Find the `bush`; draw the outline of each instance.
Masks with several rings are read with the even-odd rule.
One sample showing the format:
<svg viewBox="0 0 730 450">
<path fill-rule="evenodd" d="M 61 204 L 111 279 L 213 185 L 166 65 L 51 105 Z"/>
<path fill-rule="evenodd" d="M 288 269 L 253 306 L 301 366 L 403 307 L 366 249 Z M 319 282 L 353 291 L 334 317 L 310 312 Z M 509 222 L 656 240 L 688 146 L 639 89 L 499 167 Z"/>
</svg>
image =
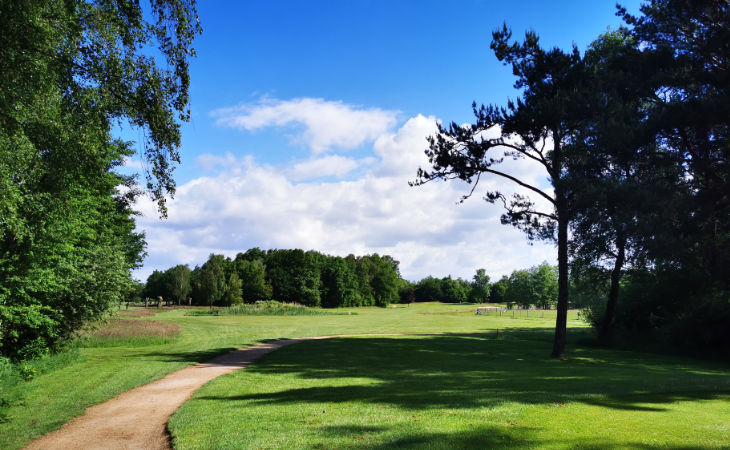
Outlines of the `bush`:
<svg viewBox="0 0 730 450">
<path fill-rule="evenodd" d="M 54 349 L 58 335 L 58 322 L 52 317 L 56 316 L 56 311 L 49 307 L 39 305 L 21 306 L 8 306 L 0 305 L 0 322 L 2 326 L 0 330 L 0 355 L 15 361 L 33 359 L 47 355 L 50 349 Z"/>
</svg>

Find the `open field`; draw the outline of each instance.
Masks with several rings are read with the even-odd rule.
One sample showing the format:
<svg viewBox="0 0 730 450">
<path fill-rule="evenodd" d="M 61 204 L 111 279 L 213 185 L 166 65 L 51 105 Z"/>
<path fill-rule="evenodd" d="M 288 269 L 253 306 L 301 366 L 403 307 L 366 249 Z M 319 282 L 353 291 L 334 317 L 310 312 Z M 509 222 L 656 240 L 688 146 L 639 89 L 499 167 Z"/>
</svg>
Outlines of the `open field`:
<svg viewBox="0 0 730 450">
<path fill-rule="evenodd" d="M 0 448 L 19 448 L 33 438 L 59 427 L 71 418 L 82 413 L 86 407 L 99 403 L 134 387 L 153 381 L 177 369 L 209 359 L 216 355 L 272 338 L 364 333 L 428 333 L 447 332 L 470 333 L 510 327 L 552 327 L 550 320 L 522 319 L 487 319 L 473 314 L 474 306 L 468 305 L 419 304 L 408 307 L 337 309 L 338 313 L 352 311 L 352 315 L 294 316 L 186 316 L 187 309 L 162 310 L 153 316 L 128 317 L 129 320 L 160 321 L 178 326 L 182 331 L 182 336 L 162 344 L 150 345 L 155 340 L 146 337 L 130 340 L 128 345 L 113 345 L 109 341 L 102 347 L 82 347 L 42 362 L 34 379 L 28 382 L 4 379 L 0 385 L 0 396 L 6 403 L 1 412 L 6 419 L 0 423 Z M 140 310 L 127 312 L 123 310 L 120 316 L 136 315 Z M 584 326 L 580 321 L 572 321 L 571 326 Z M 447 314 L 422 314 L 434 312 Z"/>
<path fill-rule="evenodd" d="M 81 347 L 56 357 L 57 364 L 47 363 L 30 382 L 3 383 L 0 398 L 6 399 L 5 422 L 0 424 L 0 448 L 19 448 L 34 437 L 56 428 L 94 404 L 183 367 L 224 352 L 273 338 L 366 333 L 417 333 L 425 336 L 343 339 L 298 344 L 276 352 L 249 369 L 210 382 L 174 416 L 170 425 L 176 444 L 182 448 L 281 445 L 297 447 L 376 447 L 389 445 L 451 447 L 495 444 L 513 439 L 515 444 L 558 445 L 562 436 L 574 443 L 595 434 L 594 428 L 609 418 L 621 432 L 606 428 L 604 437 L 623 445 L 674 446 L 717 447 L 730 431 L 714 419 L 730 413 L 728 367 L 658 356 L 580 347 L 572 340 L 567 361 L 548 360 L 554 318 L 476 316 L 472 305 L 415 304 L 409 307 L 352 309 L 353 315 L 285 316 L 185 316 L 186 309 L 165 310 L 153 316 L 131 317 L 126 320 L 160 321 L 180 328 L 182 335 L 161 343 L 146 337 L 116 345 Z M 571 311 L 571 336 L 586 334 L 576 329 L 584 326 Z M 660 430 L 639 437 L 630 433 L 631 428 Z M 693 430 L 679 432 L 678 422 Z M 500 329 L 500 334 L 479 334 Z"/>
<path fill-rule="evenodd" d="M 571 357 L 563 361 L 546 358 L 551 348 L 549 334 L 518 331 L 499 334 L 346 338 L 301 343 L 272 353 L 248 369 L 214 380 L 202 388 L 168 422 L 177 448 L 467 448 L 722 448 L 730 443 L 730 383 L 727 368 L 694 363 L 675 358 L 572 346 Z"/>
</svg>

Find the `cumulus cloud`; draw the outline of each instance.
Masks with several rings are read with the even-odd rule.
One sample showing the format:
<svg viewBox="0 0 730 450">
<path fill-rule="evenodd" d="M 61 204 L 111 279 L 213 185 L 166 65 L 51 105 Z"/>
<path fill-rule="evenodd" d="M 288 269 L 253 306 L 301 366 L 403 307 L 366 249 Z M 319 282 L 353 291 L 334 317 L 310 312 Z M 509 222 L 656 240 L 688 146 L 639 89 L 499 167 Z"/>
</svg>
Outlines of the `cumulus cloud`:
<svg viewBox="0 0 730 450">
<path fill-rule="evenodd" d="M 252 131 L 273 126 L 281 127 L 297 124 L 303 127 L 303 131 L 292 138 L 293 142 L 306 145 L 317 155 L 334 148 L 346 150 L 355 148 L 367 142 L 373 141 L 393 128 L 396 123 L 397 112 L 375 108 L 360 108 L 337 101 L 327 101 L 316 98 L 299 98 L 285 101 L 270 99 L 262 99 L 257 103 L 222 109 L 213 112 L 219 125 Z"/>
<path fill-rule="evenodd" d="M 290 179 L 294 181 L 299 181 L 332 176 L 339 178 L 343 177 L 360 166 L 369 164 L 373 162 L 373 158 L 365 158 L 361 160 L 357 160 L 339 155 L 329 155 L 322 157 L 312 159 L 294 164 L 292 168 L 286 172 Z"/>
<path fill-rule="evenodd" d="M 401 262 L 401 273 L 408 279 L 419 279 L 427 275 L 471 277 L 477 268 L 485 268 L 492 277 L 545 261 L 555 262 L 555 251 L 552 245 L 540 243 L 530 246 L 520 231 L 500 224 L 501 206 L 485 203 L 479 196 L 486 190 L 501 189 L 508 193 L 514 191 L 512 184 L 495 178 L 484 179 L 477 195 L 462 204 L 457 201 L 470 187 L 457 181 L 434 182 L 415 188 L 408 187 L 419 166 L 426 167 L 426 137 L 435 131 L 435 118 L 419 115 L 409 119 L 399 129 L 382 131 L 373 141 L 373 160 L 362 162 L 335 155 L 317 158 L 287 167 L 276 167 L 258 164 L 249 156 L 238 158 L 232 155 L 201 157 L 198 162 L 201 166 L 220 169 L 211 176 L 201 177 L 179 186 L 175 199 L 168 202 L 169 220 L 159 221 L 152 203 L 145 200 L 140 206 L 144 213 L 138 224 L 147 232 L 149 257 L 145 269 L 137 274 L 143 278 L 155 268 L 165 269 L 179 263 L 200 264 L 213 252 L 232 256 L 251 247 L 312 249 L 335 255 L 378 253 L 391 255 Z M 538 182 L 544 178 L 541 168 L 526 160 L 504 162 L 522 177 Z M 365 168 L 354 177 L 324 181 L 310 179 L 329 175 L 337 177 L 351 172 L 359 165 Z"/>
</svg>

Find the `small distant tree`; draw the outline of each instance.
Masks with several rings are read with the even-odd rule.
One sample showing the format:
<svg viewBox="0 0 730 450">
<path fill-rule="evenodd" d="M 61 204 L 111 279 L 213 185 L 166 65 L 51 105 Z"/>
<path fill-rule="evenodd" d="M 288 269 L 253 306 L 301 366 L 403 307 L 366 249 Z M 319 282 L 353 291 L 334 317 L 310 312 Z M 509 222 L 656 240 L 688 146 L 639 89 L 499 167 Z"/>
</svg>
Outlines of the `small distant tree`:
<svg viewBox="0 0 730 450">
<path fill-rule="evenodd" d="M 391 257 L 383 258 L 376 254 L 370 256 L 376 268 L 371 284 L 375 301 L 375 305 L 383 307 L 398 301 L 398 279 L 397 270 L 398 262 Z"/>
<path fill-rule="evenodd" d="M 266 271 L 264 263 L 262 259 L 246 259 L 245 254 L 239 253 L 233 263 L 233 267 L 239 278 L 242 284 L 242 289 L 244 300 L 250 303 L 258 300 L 271 299 L 272 291 L 271 285 L 266 281 Z"/>
<path fill-rule="evenodd" d="M 198 281 L 199 285 L 199 291 L 204 304 L 216 305 L 221 303 L 226 289 L 226 281 L 224 269 L 224 257 L 220 255 L 211 254 L 208 261 L 201 267 Z"/>
<path fill-rule="evenodd" d="M 343 307 L 355 306 L 359 303 L 357 279 L 353 268 L 348 264 L 344 258 L 338 257 L 330 257 L 326 261 L 322 270 L 322 307 Z"/>
<path fill-rule="evenodd" d="M 431 276 L 424 278 L 417 283 L 415 287 L 416 301 L 421 302 L 439 301 L 443 299 L 444 295 L 442 291 L 442 284 L 440 280 Z"/>
<path fill-rule="evenodd" d="M 453 279 L 450 275 L 441 279 L 441 290 L 443 297 L 439 300 L 446 302 L 461 303 L 466 302 L 468 293 L 468 283 L 464 283 L 462 279 Z"/>
<path fill-rule="evenodd" d="M 155 300 L 157 297 L 170 298 L 170 293 L 167 273 L 157 270 L 155 270 L 148 276 L 145 287 L 143 290 L 143 296 L 148 297 Z"/>
<path fill-rule="evenodd" d="M 230 274 L 225 290 L 224 302 L 227 306 L 231 306 L 236 305 L 243 303 L 242 290 L 242 286 L 241 281 L 235 271 Z"/>
<path fill-rule="evenodd" d="M 416 301 L 416 296 L 414 286 L 414 284 L 407 280 L 399 279 L 398 282 L 398 292 L 401 304 L 408 304 L 412 303 Z"/>
<path fill-rule="evenodd" d="M 509 283 L 509 278 L 505 275 L 496 282 L 490 286 L 490 302 L 495 303 L 499 303 L 504 302 L 506 298 L 505 296 Z"/>
<path fill-rule="evenodd" d="M 509 278 L 509 283 L 506 290 L 505 295 L 508 303 L 516 303 L 524 307 L 527 307 L 534 303 L 535 299 L 532 278 L 529 272 L 523 269 L 524 270 L 519 270 L 513 271 Z"/>
<path fill-rule="evenodd" d="M 533 296 L 532 303 L 542 308 L 549 308 L 557 303 L 558 289 L 557 268 L 546 263 L 540 265 L 532 268 L 529 271 L 532 287 L 531 291 Z"/>
<path fill-rule="evenodd" d="M 469 294 L 469 300 L 474 303 L 484 303 L 488 302 L 490 294 L 490 278 L 486 273 L 485 269 L 478 269 L 474 275 Z"/>
<path fill-rule="evenodd" d="M 168 291 L 173 299 L 177 300 L 178 304 L 181 304 L 188 296 L 191 290 L 190 279 L 191 281 L 191 272 L 187 265 L 178 265 L 166 271 L 165 275 Z"/>
</svg>

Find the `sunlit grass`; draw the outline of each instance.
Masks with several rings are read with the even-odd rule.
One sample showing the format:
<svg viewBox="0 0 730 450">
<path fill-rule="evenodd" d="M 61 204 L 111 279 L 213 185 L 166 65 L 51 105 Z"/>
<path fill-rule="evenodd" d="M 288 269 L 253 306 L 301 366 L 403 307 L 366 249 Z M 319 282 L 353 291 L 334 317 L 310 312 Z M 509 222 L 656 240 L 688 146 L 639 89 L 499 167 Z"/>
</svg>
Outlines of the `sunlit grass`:
<svg viewBox="0 0 730 450">
<path fill-rule="evenodd" d="M 474 305 L 453 305 L 433 303 L 389 308 L 351 308 L 337 310 L 352 315 L 282 316 L 186 316 L 187 309 L 150 308 L 146 310 L 140 307 L 121 310 L 122 315 L 143 315 L 134 319 L 142 321 L 153 320 L 178 325 L 182 331 L 181 337 L 165 344 L 98 347 L 82 347 L 73 361 L 56 370 L 39 373 L 29 382 L 10 383 L 0 378 L 0 397 L 10 404 L 5 409 L 8 420 L 0 425 L 0 449 L 20 448 L 32 438 L 57 428 L 70 419 L 82 413 L 86 407 L 104 401 L 132 388 L 155 380 L 177 369 L 209 359 L 218 354 L 273 338 L 344 334 L 381 333 L 406 333 L 479 332 L 513 327 L 552 330 L 554 322 L 548 319 L 542 320 L 487 317 L 463 312 L 474 311 Z M 579 321 L 570 321 L 569 326 L 582 327 L 586 325 Z M 455 313 L 431 315 L 418 313 L 439 311 Z M 151 312 L 155 317 L 145 316 Z"/>
<path fill-rule="evenodd" d="M 499 339 L 495 334 L 345 338 L 302 343 L 275 352 L 249 368 L 218 379 L 206 385 L 174 415 L 169 424 L 176 448 L 519 448 L 719 448 L 727 444 L 730 433 L 730 381 L 726 366 L 698 363 L 676 358 L 574 346 L 569 359 L 561 360 L 549 359 L 550 333 L 504 332 Z"/>
<path fill-rule="evenodd" d="M 620 374 L 621 368 L 652 360 L 656 356 L 580 347 L 574 338 L 591 336 L 574 311 L 570 313 L 568 359 L 560 362 L 548 359 L 555 318 L 519 316 L 475 315 L 475 305 L 417 304 L 392 308 L 354 308 L 337 310 L 345 315 L 282 316 L 231 315 L 186 317 L 187 309 L 134 308 L 120 312 L 125 321 L 166 323 L 179 327 L 183 335 L 165 344 L 140 345 L 140 341 L 105 347 L 80 347 L 52 358 L 48 369 L 38 370 L 33 381 L 0 382 L 0 397 L 9 404 L 2 409 L 8 420 L 0 425 L 0 448 L 20 448 L 34 437 L 56 428 L 93 405 L 183 367 L 206 360 L 218 354 L 274 338 L 345 334 L 384 333 L 419 333 L 420 337 L 357 339 L 298 344 L 276 352 L 249 368 L 211 383 L 210 390 L 225 382 L 241 395 L 265 395 L 252 402 L 217 400 L 220 410 L 236 415 L 263 414 L 254 426 L 270 431 L 271 446 L 377 447 L 395 445 L 418 447 L 484 447 L 484 433 L 496 435 L 494 443 L 541 445 L 550 440 L 539 436 L 539 428 L 561 414 L 585 421 L 562 426 L 574 437 L 565 442 L 578 442 L 577 428 L 592 429 L 602 416 L 611 417 L 619 409 L 596 402 L 570 400 L 570 392 L 563 392 L 556 403 L 549 397 L 534 403 L 501 397 L 501 403 L 464 408 L 465 399 L 492 394 L 474 383 L 501 376 L 503 391 L 517 391 L 525 380 L 552 364 L 564 364 L 569 373 L 543 374 L 544 382 L 556 382 L 548 377 L 594 377 L 595 389 L 601 389 L 605 366 Z M 728 430 L 712 420 L 700 421 L 727 410 L 728 400 L 721 391 L 706 389 L 705 381 L 715 377 L 683 378 L 674 386 L 668 377 L 649 378 L 637 392 L 614 392 L 608 399 L 615 403 L 621 395 L 650 394 L 647 398 L 630 397 L 630 403 L 641 405 L 658 401 L 650 395 L 681 391 L 681 386 L 699 386 L 695 393 L 712 393 L 712 398 L 686 396 L 665 404 L 671 424 L 679 423 L 687 413 L 697 416 L 687 422 L 699 429 L 710 428 L 709 437 Z M 263 436 L 251 435 L 248 425 L 223 421 L 211 423 L 200 441 L 191 436 L 198 433 L 186 406 L 172 425 L 177 438 L 193 447 L 209 439 L 214 442 L 223 434 L 226 445 L 239 446 L 246 442 L 258 442 Z M 669 374 L 679 366 L 690 372 L 702 373 L 708 368 L 690 360 L 658 359 L 653 367 L 659 368 L 669 360 Z M 445 403 L 437 407 L 406 407 L 422 396 Z M 310 398 L 296 395 L 298 389 L 321 388 L 315 399 L 321 397 L 325 407 Z M 266 368 L 272 360 L 279 368 L 291 362 L 289 358 L 298 358 L 290 370 L 277 373 Z M 266 397 L 278 391 L 289 392 L 284 402 L 275 403 Z M 648 374 L 629 370 L 625 375 L 627 380 L 646 378 Z M 541 420 L 538 407 L 556 409 Z M 448 349 L 456 343 L 461 352 L 456 360 Z M 362 394 L 360 399 L 337 394 L 352 391 Z M 644 422 L 632 422 L 648 427 L 655 416 L 647 415 Z M 538 399 L 541 395 L 539 385 L 528 393 Z M 577 392 L 585 397 L 600 395 L 584 390 Z M 490 377 L 485 376 L 488 366 L 495 370 Z M 396 377 L 404 377 L 400 386 L 394 382 Z M 576 368 L 593 371 L 574 374 Z M 281 435 L 276 434 L 277 427 L 285 427 Z M 258 383 L 263 391 L 250 390 Z M 663 385 L 664 391 L 651 390 Z M 197 408 L 198 399 L 189 406 Z M 500 355 L 510 355 L 501 362 Z M 420 372 L 428 377 L 415 377 Z M 451 403 L 443 402 L 450 395 Z"/>
<path fill-rule="evenodd" d="M 278 316 L 310 316 L 333 315 L 352 315 L 353 311 L 343 312 L 334 309 L 326 310 L 319 308 L 309 308 L 299 304 L 291 303 L 283 303 L 275 301 L 260 301 L 253 304 L 244 304 L 221 308 L 199 309 L 191 309 L 185 315 L 196 316 L 244 315 Z"/>
</svg>

